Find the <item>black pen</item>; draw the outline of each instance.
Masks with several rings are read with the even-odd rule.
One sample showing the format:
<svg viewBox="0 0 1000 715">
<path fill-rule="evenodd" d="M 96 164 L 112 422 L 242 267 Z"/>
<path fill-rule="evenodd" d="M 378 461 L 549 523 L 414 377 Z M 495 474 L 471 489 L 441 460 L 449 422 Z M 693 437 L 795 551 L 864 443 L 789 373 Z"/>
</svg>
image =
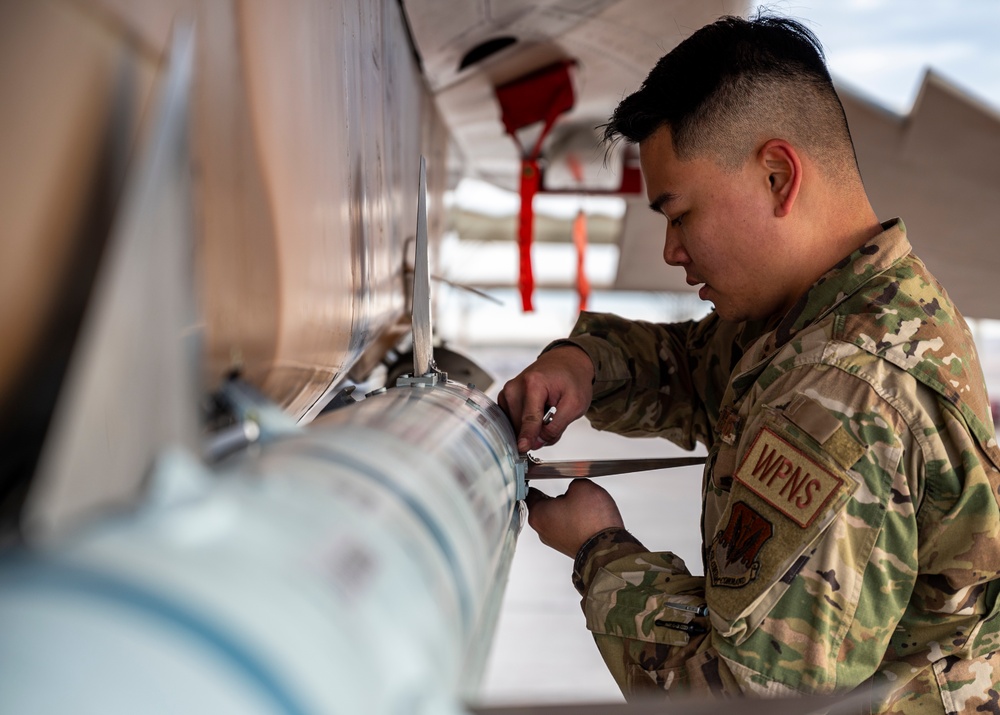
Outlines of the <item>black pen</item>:
<svg viewBox="0 0 1000 715">
<path fill-rule="evenodd" d="M 696 624 L 673 621 L 659 620 L 655 620 L 654 625 L 684 632 L 693 635 L 699 635 L 707 633 L 707 629 L 702 626 Z"/>
<path fill-rule="evenodd" d="M 691 605 L 678 602 L 668 601 L 663 603 L 664 606 L 674 609 L 692 613 L 697 616 L 704 617 L 708 615 L 708 610 L 707 605 Z"/>
</svg>

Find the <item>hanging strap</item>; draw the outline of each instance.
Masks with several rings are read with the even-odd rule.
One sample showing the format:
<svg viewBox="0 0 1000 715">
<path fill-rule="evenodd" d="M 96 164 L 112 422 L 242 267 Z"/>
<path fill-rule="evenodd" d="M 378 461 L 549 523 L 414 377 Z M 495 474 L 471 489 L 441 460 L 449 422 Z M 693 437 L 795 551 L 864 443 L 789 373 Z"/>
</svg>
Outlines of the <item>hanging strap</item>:
<svg viewBox="0 0 1000 715">
<path fill-rule="evenodd" d="M 579 297 L 579 312 L 586 311 L 590 291 L 590 287 L 585 271 L 585 256 L 587 248 L 587 218 L 585 212 L 581 209 L 578 213 L 573 223 L 572 236 L 576 250 L 577 264 L 576 284 Z"/>
<path fill-rule="evenodd" d="M 508 134 L 512 137 L 522 157 L 520 188 L 521 205 L 518 226 L 519 272 L 518 285 L 524 312 L 531 312 L 534 284 L 531 252 L 533 240 L 533 199 L 540 187 L 541 181 L 539 161 L 543 142 L 559 116 L 573 107 L 574 94 L 568 71 L 573 61 L 561 61 L 497 88 L 495 92 L 502 111 L 502 120 Z M 544 121 L 542 130 L 530 151 L 526 151 L 515 131 L 539 121 Z"/>
<path fill-rule="evenodd" d="M 538 190 L 540 181 L 538 161 L 536 159 L 524 158 L 522 164 L 520 187 L 520 195 L 521 203 L 519 217 L 518 242 L 519 250 L 519 275 L 518 286 L 522 301 L 522 308 L 524 312 L 533 312 L 532 302 L 534 285 L 531 251 L 533 236 L 533 199 Z"/>
</svg>

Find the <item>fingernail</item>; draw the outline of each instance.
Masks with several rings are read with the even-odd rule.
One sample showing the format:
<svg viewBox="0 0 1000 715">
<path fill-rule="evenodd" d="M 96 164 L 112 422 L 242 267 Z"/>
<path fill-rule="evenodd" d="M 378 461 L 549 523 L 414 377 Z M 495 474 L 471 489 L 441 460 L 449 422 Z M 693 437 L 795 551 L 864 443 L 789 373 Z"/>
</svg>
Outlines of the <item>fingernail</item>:
<svg viewBox="0 0 1000 715">
<path fill-rule="evenodd" d="M 518 451 L 522 453 L 529 451 L 529 445 L 527 439 L 520 439 L 517 444 Z"/>
</svg>

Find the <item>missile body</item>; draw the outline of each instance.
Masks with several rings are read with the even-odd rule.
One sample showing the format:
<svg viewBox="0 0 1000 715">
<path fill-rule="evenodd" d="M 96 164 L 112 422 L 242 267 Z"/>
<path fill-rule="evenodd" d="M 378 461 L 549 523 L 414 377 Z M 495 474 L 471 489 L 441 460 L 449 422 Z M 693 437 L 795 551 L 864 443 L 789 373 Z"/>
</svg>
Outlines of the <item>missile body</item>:
<svg viewBox="0 0 1000 715">
<path fill-rule="evenodd" d="M 518 498 L 518 458 L 511 426 L 497 406 L 474 388 L 446 383 L 390 388 L 324 416 L 295 434 L 253 446 L 210 469 L 183 452 L 164 454 L 151 476 L 144 503 L 133 512 L 108 516 L 54 545 L 5 555 L 0 567 L 0 712 L 155 713 L 459 713 L 464 698 L 475 693 L 485 661 L 523 512 Z"/>
</svg>

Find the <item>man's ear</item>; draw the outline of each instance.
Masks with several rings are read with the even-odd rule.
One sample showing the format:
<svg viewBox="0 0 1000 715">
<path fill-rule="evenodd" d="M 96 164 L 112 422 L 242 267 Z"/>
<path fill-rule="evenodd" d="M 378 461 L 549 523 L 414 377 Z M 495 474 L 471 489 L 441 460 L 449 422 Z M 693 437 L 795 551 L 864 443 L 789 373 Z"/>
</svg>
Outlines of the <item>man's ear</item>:
<svg viewBox="0 0 1000 715">
<path fill-rule="evenodd" d="M 798 194 L 802 178 L 802 165 L 797 152 L 793 146 L 783 139 L 771 139 L 762 146 L 758 153 L 760 163 L 767 173 L 774 209 L 774 215 L 779 218 L 786 216 L 790 213 Z"/>
</svg>

